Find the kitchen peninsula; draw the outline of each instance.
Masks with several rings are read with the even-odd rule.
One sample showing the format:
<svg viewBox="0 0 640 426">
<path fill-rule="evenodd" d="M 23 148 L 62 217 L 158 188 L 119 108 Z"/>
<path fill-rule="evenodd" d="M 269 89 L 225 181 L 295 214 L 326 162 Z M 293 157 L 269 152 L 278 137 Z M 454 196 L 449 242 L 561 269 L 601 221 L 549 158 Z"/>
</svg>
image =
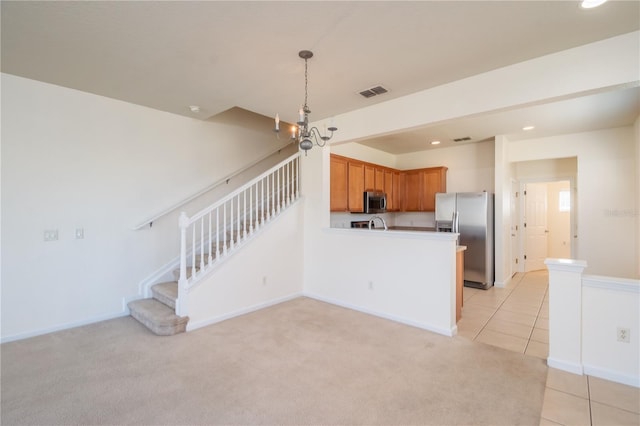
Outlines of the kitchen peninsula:
<svg viewBox="0 0 640 426">
<path fill-rule="evenodd" d="M 309 290 L 309 296 L 335 304 L 390 319 L 452 337 L 457 333 L 456 320 L 456 267 L 457 245 L 456 234 L 407 230 L 379 230 L 340 228 L 325 228 L 322 233 L 322 249 L 331 269 L 325 272 L 329 277 L 322 287 Z"/>
</svg>

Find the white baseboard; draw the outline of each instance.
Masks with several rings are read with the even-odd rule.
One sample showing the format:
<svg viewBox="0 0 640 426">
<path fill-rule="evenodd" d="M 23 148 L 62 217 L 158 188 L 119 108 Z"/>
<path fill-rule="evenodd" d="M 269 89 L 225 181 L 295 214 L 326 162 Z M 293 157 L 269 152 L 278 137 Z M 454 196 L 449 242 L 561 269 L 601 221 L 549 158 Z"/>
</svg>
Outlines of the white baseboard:
<svg viewBox="0 0 640 426">
<path fill-rule="evenodd" d="M 191 331 L 226 320 L 253 312 L 301 297 L 303 293 L 295 293 L 290 295 L 274 299 L 257 304 L 235 310 L 231 312 L 195 322 L 191 321 L 188 322 L 186 330 Z"/>
<path fill-rule="evenodd" d="M 512 277 L 508 277 L 505 281 L 494 281 L 494 286 L 500 288 L 506 288 L 510 283 L 512 279 Z"/>
<path fill-rule="evenodd" d="M 0 343 L 6 343 L 38 336 L 68 329 L 88 325 L 94 323 L 113 319 L 130 315 L 129 314 L 128 309 L 122 311 L 108 314 L 79 321 L 66 323 L 60 325 L 23 333 L 19 333 L 7 336 L 0 337 Z"/>
<path fill-rule="evenodd" d="M 550 367 L 569 372 L 575 374 L 580 375 L 584 375 L 582 364 L 574 363 L 556 359 L 548 357 L 547 360 L 547 365 Z"/>
<path fill-rule="evenodd" d="M 447 329 L 411 320 L 386 313 L 373 310 L 341 301 L 324 297 L 317 294 L 307 292 L 303 292 L 303 296 L 338 306 L 371 315 L 408 325 L 450 337 L 457 335 L 457 327 L 455 324 L 451 329 Z"/>
<path fill-rule="evenodd" d="M 588 375 L 623 384 L 635 387 L 640 389 L 640 377 L 626 374 L 590 365 L 583 365 L 584 373 Z"/>
</svg>

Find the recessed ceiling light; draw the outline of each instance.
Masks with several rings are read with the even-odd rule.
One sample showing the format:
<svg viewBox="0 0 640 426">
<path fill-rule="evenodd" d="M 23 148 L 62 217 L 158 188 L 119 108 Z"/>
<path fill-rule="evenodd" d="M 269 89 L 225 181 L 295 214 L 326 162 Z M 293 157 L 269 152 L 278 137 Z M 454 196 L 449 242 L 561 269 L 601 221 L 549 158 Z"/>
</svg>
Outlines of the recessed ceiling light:
<svg viewBox="0 0 640 426">
<path fill-rule="evenodd" d="M 195 105 L 190 105 L 192 106 L 189 106 L 190 111 L 194 113 L 199 113 L 200 111 L 200 107 Z"/>
<path fill-rule="evenodd" d="M 432 145 L 436 145 L 440 144 L 440 141 L 436 140 L 435 140 L 431 142 Z"/>
<path fill-rule="evenodd" d="M 533 130 L 536 127 L 534 126 L 526 126 L 522 128 L 522 130 L 527 131 Z"/>
<path fill-rule="evenodd" d="M 599 6 L 606 2 L 608 0 L 583 0 L 581 3 L 581 7 L 587 9 L 594 8 Z"/>
</svg>

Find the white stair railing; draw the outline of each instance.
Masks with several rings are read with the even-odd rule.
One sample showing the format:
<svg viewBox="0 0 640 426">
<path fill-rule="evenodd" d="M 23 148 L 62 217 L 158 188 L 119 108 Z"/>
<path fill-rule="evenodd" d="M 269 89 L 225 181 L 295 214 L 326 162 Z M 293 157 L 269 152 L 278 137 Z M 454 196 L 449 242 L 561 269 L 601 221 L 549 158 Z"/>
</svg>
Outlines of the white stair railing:
<svg viewBox="0 0 640 426">
<path fill-rule="evenodd" d="M 300 154 L 296 153 L 215 203 L 190 217 L 183 211 L 179 218 L 180 236 L 180 273 L 178 283 L 178 300 L 176 304 L 176 313 L 181 316 L 188 315 L 181 301 L 188 291 L 211 270 L 250 238 L 256 230 L 262 227 L 299 198 L 300 194 L 299 176 L 300 172 Z"/>
</svg>

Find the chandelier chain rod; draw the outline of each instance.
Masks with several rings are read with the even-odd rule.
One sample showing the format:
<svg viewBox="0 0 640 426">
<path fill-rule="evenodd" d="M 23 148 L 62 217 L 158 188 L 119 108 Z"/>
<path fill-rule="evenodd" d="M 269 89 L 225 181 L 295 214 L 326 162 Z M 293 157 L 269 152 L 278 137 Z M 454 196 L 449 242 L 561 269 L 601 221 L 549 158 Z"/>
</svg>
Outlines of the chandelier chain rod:
<svg viewBox="0 0 640 426">
<path fill-rule="evenodd" d="M 308 109 L 308 61 L 309 60 L 305 59 L 305 101 L 304 105 L 305 109 Z"/>
</svg>

